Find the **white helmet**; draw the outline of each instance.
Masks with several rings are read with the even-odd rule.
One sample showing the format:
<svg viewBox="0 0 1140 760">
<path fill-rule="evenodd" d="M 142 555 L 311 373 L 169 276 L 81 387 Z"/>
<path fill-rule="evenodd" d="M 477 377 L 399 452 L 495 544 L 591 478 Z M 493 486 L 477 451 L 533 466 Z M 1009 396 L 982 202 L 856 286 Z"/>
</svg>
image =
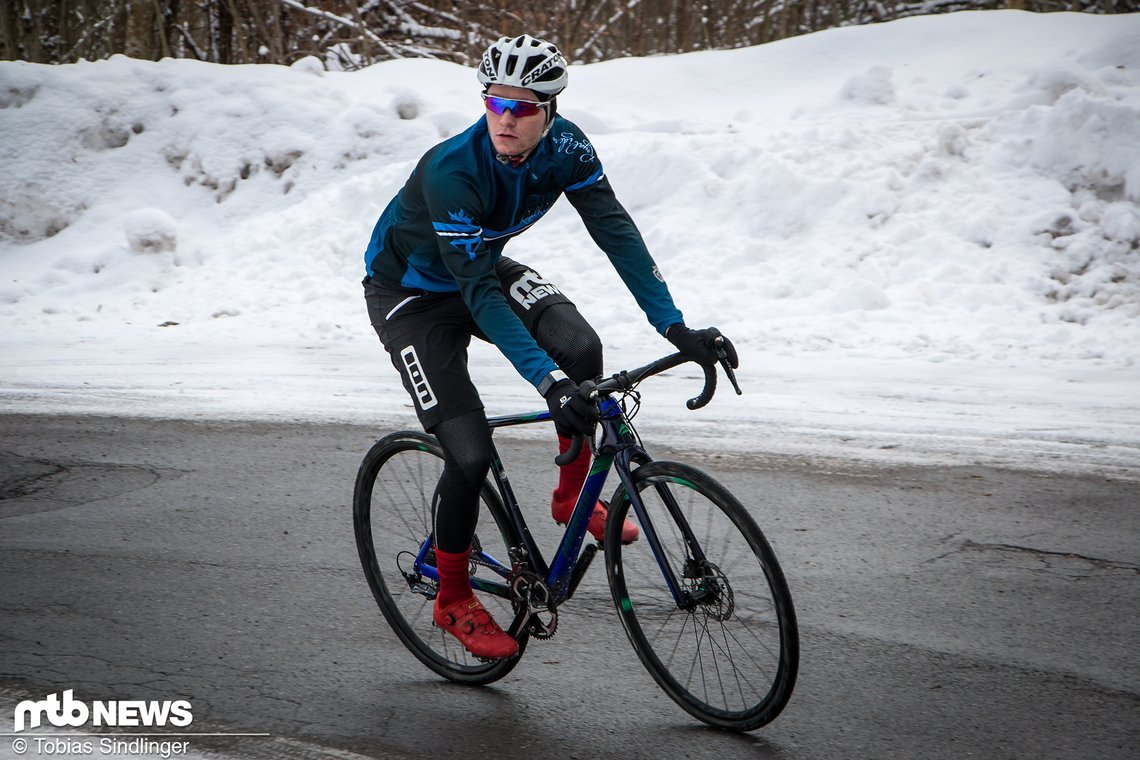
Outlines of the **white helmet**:
<svg viewBox="0 0 1140 760">
<path fill-rule="evenodd" d="M 514 38 L 503 37 L 488 47 L 483 55 L 477 74 L 479 81 L 486 87 L 496 84 L 531 89 L 544 101 L 557 95 L 566 87 L 568 79 L 567 64 L 563 56 L 553 44 L 524 34 Z"/>
</svg>

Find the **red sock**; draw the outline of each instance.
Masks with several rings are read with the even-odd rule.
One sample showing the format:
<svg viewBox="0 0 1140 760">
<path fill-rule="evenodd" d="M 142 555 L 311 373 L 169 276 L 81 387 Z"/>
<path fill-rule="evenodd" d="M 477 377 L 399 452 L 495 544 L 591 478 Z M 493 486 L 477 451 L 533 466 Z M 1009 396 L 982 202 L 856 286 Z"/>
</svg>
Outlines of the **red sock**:
<svg viewBox="0 0 1140 760">
<path fill-rule="evenodd" d="M 470 549 L 462 552 L 454 553 L 442 551 L 436 547 L 436 563 L 439 573 L 439 590 L 436 603 L 442 608 L 458 601 L 462 601 L 474 595 L 470 586 L 469 565 Z"/>
<path fill-rule="evenodd" d="M 553 494 L 553 500 L 559 504 L 568 504 L 572 507 L 577 498 L 588 475 L 592 457 L 589 447 L 584 445 L 577 459 L 565 466 L 559 468 L 559 483 Z M 558 439 L 560 455 L 569 450 L 573 439 L 559 435 Z"/>
</svg>

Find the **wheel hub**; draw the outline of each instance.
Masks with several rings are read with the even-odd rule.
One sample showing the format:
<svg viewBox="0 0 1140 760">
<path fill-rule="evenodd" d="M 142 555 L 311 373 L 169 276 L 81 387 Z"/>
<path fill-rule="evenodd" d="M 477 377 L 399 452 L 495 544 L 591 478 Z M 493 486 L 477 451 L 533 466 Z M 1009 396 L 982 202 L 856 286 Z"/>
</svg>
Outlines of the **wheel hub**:
<svg viewBox="0 0 1140 760">
<path fill-rule="evenodd" d="M 710 562 L 696 563 L 691 561 L 687 563 L 685 575 L 690 585 L 690 597 L 693 603 L 693 611 L 699 608 L 714 619 L 723 622 L 731 618 L 735 609 L 734 593 L 728 578 L 716 565 Z"/>
</svg>

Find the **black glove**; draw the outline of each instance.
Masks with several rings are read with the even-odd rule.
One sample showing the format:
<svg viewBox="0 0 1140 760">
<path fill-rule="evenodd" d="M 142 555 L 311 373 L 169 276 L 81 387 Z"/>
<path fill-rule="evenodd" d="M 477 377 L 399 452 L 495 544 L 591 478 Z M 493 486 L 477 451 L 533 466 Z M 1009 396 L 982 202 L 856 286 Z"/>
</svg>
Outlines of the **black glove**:
<svg viewBox="0 0 1140 760">
<path fill-rule="evenodd" d="M 577 384 L 568 379 L 563 379 L 551 386 L 545 394 L 551 416 L 557 427 L 565 433 L 573 434 L 578 433 L 586 435 L 591 434 L 596 423 L 596 415 L 592 404 L 580 394 Z"/>
<path fill-rule="evenodd" d="M 665 336 L 681 353 L 702 365 L 715 365 L 719 359 L 714 342 L 718 337 L 722 340 L 721 347 L 726 353 L 729 364 L 734 370 L 738 367 L 739 361 L 737 353 L 731 342 L 721 334 L 717 328 L 711 327 L 699 330 L 693 330 L 680 323 L 676 323 L 666 330 Z"/>
</svg>

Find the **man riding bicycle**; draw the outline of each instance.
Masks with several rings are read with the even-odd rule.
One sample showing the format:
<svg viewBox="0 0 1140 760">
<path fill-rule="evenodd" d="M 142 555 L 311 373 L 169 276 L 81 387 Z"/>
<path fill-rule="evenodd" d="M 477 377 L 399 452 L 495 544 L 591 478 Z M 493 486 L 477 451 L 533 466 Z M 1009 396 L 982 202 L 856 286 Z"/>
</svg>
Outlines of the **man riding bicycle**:
<svg viewBox="0 0 1140 760">
<path fill-rule="evenodd" d="M 421 425 L 439 440 L 446 461 L 434 495 L 436 563 L 440 581 L 432 619 L 478 658 L 504 658 L 517 654 L 517 644 L 492 618 L 470 589 L 468 566 L 481 488 L 491 461 L 491 435 L 480 398 L 467 370 L 467 350 L 471 336 L 492 342 L 547 401 L 562 453 L 569 449 L 573 434 L 590 432 L 595 422 L 592 405 L 578 393 L 578 384 L 603 373 L 602 345 L 598 336 L 560 289 L 532 269 L 501 255 L 506 241 L 531 226 L 564 194 L 577 210 L 593 240 L 604 251 L 653 326 L 683 353 L 704 365 L 716 363 L 716 328 L 688 329 L 635 224 L 617 200 L 590 142 L 576 125 L 557 114 L 557 96 L 568 82 L 567 63 L 553 44 L 525 35 L 499 40 L 487 48 L 478 69 L 486 115 L 464 132 L 429 149 L 379 218 L 366 251 L 365 296 L 371 322 L 413 400 Z M 589 470 L 590 452 L 586 446 L 576 460 L 562 468 L 550 507 L 554 520 L 567 523 Z M 607 509 L 599 502 L 588 525 L 591 535 L 602 541 Z M 622 542 L 636 541 L 639 529 L 627 520 L 622 529 Z M 738 363 L 730 342 L 723 341 L 733 367 Z"/>
</svg>

